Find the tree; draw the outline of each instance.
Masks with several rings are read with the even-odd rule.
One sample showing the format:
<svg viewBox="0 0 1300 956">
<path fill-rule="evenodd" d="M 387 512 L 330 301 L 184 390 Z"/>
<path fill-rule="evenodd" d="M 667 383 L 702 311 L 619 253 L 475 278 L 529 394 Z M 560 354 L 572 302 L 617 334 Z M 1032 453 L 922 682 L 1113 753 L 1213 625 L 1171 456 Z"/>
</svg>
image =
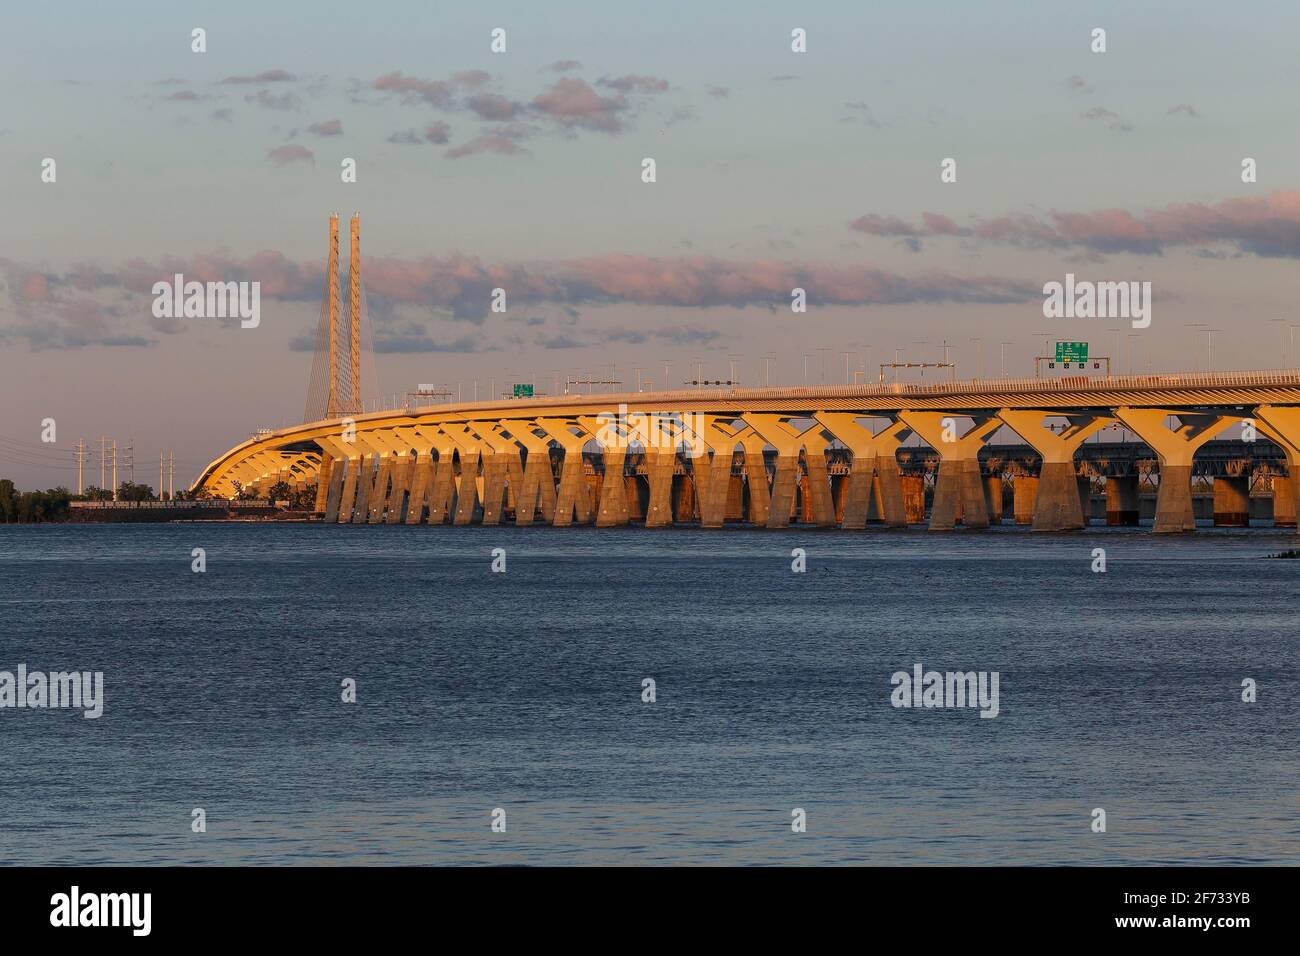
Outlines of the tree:
<svg viewBox="0 0 1300 956">
<path fill-rule="evenodd" d="M 11 479 L 0 479 L 0 517 L 6 524 L 16 520 L 16 510 L 15 500 L 16 489 Z"/>
<path fill-rule="evenodd" d="M 137 501 L 156 500 L 152 487 L 142 483 L 122 482 L 118 490 L 117 501 Z"/>
<path fill-rule="evenodd" d="M 279 501 L 291 499 L 294 493 L 292 487 L 285 480 L 280 480 L 273 484 L 268 491 L 268 498 L 272 501 Z"/>
</svg>

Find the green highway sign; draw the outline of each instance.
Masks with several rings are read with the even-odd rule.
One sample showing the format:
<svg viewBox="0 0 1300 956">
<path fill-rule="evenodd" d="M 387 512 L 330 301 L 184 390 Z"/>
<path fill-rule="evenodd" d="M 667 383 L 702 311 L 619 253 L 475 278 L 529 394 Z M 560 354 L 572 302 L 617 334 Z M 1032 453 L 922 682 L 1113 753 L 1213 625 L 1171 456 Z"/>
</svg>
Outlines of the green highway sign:
<svg viewBox="0 0 1300 956">
<path fill-rule="evenodd" d="M 1088 361 L 1089 344 L 1084 342 L 1057 341 L 1055 348 L 1055 361 L 1068 363 L 1075 362 L 1084 362 Z"/>
<path fill-rule="evenodd" d="M 515 384 L 513 387 L 513 397 L 518 398 L 529 398 L 534 397 L 534 386 L 531 384 Z"/>
</svg>

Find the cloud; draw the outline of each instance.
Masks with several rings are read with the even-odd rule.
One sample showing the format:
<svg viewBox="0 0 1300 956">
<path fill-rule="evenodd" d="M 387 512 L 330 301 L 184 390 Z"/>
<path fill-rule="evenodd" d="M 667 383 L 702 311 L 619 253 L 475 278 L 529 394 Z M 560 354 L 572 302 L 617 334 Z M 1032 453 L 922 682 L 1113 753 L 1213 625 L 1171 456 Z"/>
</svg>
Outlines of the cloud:
<svg viewBox="0 0 1300 956">
<path fill-rule="evenodd" d="M 162 99 L 166 101 L 181 102 L 199 102 L 209 98 L 190 90 L 183 90 L 172 93 Z"/>
<path fill-rule="evenodd" d="M 1093 87 L 1082 77 L 1076 74 L 1068 77 L 1065 83 L 1067 90 L 1072 93 L 1089 94 L 1093 92 Z"/>
<path fill-rule="evenodd" d="M 229 85 L 237 85 L 260 84 L 297 81 L 298 77 L 281 69 L 271 69 L 255 75 L 244 75 L 230 76 L 220 81 L 220 84 Z"/>
<path fill-rule="evenodd" d="M 637 92 L 651 94 L 668 91 L 669 85 L 667 81 L 653 76 L 633 74 L 627 74 L 621 77 L 613 78 L 603 77 L 596 82 L 598 86 L 617 90 L 622 93 Z"/>
<path fill-rule="evenodd" d="M 507 135 L 493 134 L 487 134 L 475 138 L 459 146 L 449 150 L 444 155 L 450 159 L 457 159 L 469 156 L 489 153 L 503 155 L 515 155 L 528 154 L 528 150 L 520 146 L 515 139 Z"/>
<path fill-rule="evenodd" d="M 233 116 L 233 111 L 228 108 L 214 110 L 211 114 L 211 118 L 217 121 L 230 121 Z"/>
<path fill-rule="evenodd" d="M 726 87 L 715 85 L 711 85 L 706 88 L 707 95 L 716 98 L 729 98 L 729 89 Z"/>
<path fill-rule="evenodd" d="M 469 97 L 465 101 L 466 107 L 487 121 L 500 121 L 512 119 L 524 109 L 523 105 L 498 94 L 488 93 L 479 93 Z"/>
<path fill-rule="evenodd" d="M 400 70 L 377 78 L 372 85 L 376 90 L 398 94 L 403 102 L 424 102 L 441 108 L 451 106 L 456 89 L 454 82 L 427 80 L 405 76 Z"/>
<path fill-rule="evenodd" d="M 586 343 L 565 333 L 558 333 L 548 336 L 538 336 L 535 341 L 537 345 L 545 349 L 552 350 L 573 349 L 586 347 Z"/>
<path fill-rule="evenodd" d="M 568 134 L 580 129 L 614 134 L 623 132 L 629 118 L 637 112 L 644 98 L 670 90 L 666 79 L 637 73 L 599 79 L 595 85 L 609 93 L 602 93 L 579 77 L 564 76 L 554 81 L 549 87 L 526 103 L 488 88 L 492 76 L 484 71 L 463 71 L 445 80 L 416 78 L 397 71 L 376 78 L 370 86 L 381 93 L 395 95 L 404 103 L 430 106 L 447 112 L 471 112 L 490 124 L 511 124 L 512 130 L 487 129 L 480 137 L 452 151 L 451 158 L 487 152 L 524 153 L 517 141 L 542 129 L 529 121 L 545 121 Z M 556 61 L 549 69 L 561 73 L 578 66 L 577 61 Z M 413 136 L 399 132 L 393 142 L 415 142 Z M 726 90 L 714 87 L 711 95 L 726 95 Z"/>
<path fill-rule="evenodd" d="M 1184 103 L 1169 108 L 1166 114 L 1170 115 L 1183 114 L 1193 118 L 1197 118 L 1201 115 L 1193 105 Z"/>
<path fill-rule="evenodd" d="M 1196 249 L 1223 244 L 1234 246 L 1240 253 L 1264 257 L 1300 258 L 1300 191 L 1277 191 L 1261 197 L 1227 199 L 1214 204 L 1183 203 L 1135 213 L 1124 209 L 1106 209 L 1088 213 L 1054 212 L 1038 217 L 1021 214 L 975 219 L 971 226 L 959 227 L 948 217 L 926 213 L 920 226 L 892 218 L 869 215 L 852 221 L 849 228 L 872 235 L 925 237 L 955 236 L 1035 248 L 1079 247 L 1098 253 L 1162 254 L 1168 249 L 1184 247 Z"/>
<path fill-rule="evenodd" d="M 311 124 L 307 128 L 308 132 L 323 137 L 329 137 L 342 135 L 342 125 L 340 119 L 333 119 Z"/>
<path fill-rule="evenodd" d="M 1090 108 L 1080 114 L 1081 118 L 1091 121 L 1100 121 L 1105 122 L 1108 128 L 1117 132 L 1131 132 L 1135 128 L 1130 124 L 1124 121 L 1115 112 L 1099 106 Z"/>
<path fill-rule="evenodd" d="M 395 132 L 387 138 L 387 142 L 406 145 L 421 145 L 425 143 L 446 144 L 450 137 L 450 128 L 448 124 L 439 121 L 428 125 L 421 134 L 413 129 Z"/>
<path fill-rule="evenodd" d="M 376 351 L 483 351 L 482 341 L 466 337 L 439 339 L 417 323 L 394 328 L 384 320 L 406 307 L 450 313 L 452 319 L 478 324 L 488 321 L 493 288 L 506 288 L 511 306 L 526 314 L 542 303 L 558 307 L 576 320 L 577 307 L 621 304 L 687 310 L 754 307 L 767 311 L 787 310 L 792 288 L 806 288 L 809 301 L 817 305 L 862 306 L 913 303 L 1013 303 L 1039 300 L 1040 286 L 995 276 L 958 276 L 936 271 L 906 275 L 862 265 L 840 266 L 769 261 L 735 261 L 696 256 L 664 258 L 610 254 L 562 261 L 486 263 L 466 255 L 416 259 L 374 258 L 366 259 L 366 293 L 375 322 Z M 114 340 L 116 344 L 152 344 L 147 332 L 178 333 L 201 321 L 159 324 L 148 322 L 153 284 L 181 273 L 188 282 L 259 282 L 262 301 L 320 302 L 323 268 L 321 261 L 296 262 L 273 250 L 240 258 L 223 252 L 148 261 L 134 258 L 113 268 L 79 265 L 59 274 L 0 259 L 13 308 L 0 308 L 0 336 L 17 337 L 34 348 L 76 348 Z M 685 322 L 660 322 L 644 331 L 650 338 L 680 344 L 705 344 L 722 333 Z M 575 329 L 543 342 L 547 348 L 580 347 Z M 628 331 L 605 332 L 609 341 L 630 341 Z M 314 336 L 302 336 L 292 347 L 313 348 Z"/>
<path fill-rule="evenodd" d="M 253 94 L 245 95 L 245 102 L 258 105 L 272 110 L 295 110 L 300 108 L 302 104 L 301 99 L 292 93 L 287 91 L 282 94 L 276 95 L 267 90 L 260 90 Z"/>
<path fill-rule="evenodd" d="M 876 118 L 868 103 L 859 101 L 857 102 L 845 102 L 845 107 L 856 112 L 858 116 L 848 117 L 849 121 L 858 120 L 875 129 L 880 129 L 884 127 Z"/>
<path fill-rule="evenodd" d="M 481 351 L 481 342 L 476 336 L 468 335 L 448 341 L 435 340 L 425 334 L 386 335 L 376 334 L 373 344 L 375 353 L 421 353 L 434 352 L 457 353 L 469 353 Z"/>
<path fill-rule="evenodd" d="M 621 116 L 628 108 L 626 96 L 621 92 L 612 97 L 602 96 L 586 82 L 578 78 L 566 77 L 559 80 L 546 92 L 534 98 L 532 105 L 533 109 L 563 127 L 570 128 L 580 127 L 586 129 L 610 133 L 621 132 L 624 128 Z"/>
<path fill-rule="evenodd" d="M 276 166 L 284 166 L 296 162 L 306 162 L 314 165 L 314 153 L 308 148 L 298 144 L 287 144 L 267 150 L 268 157 Z"/>
<path fill-rule="evenodd" d="M 551 71 L 563 73 L 582 68 L 579 61 L 569 59 L 554 61 L 545 68 Z"/>
</svg>

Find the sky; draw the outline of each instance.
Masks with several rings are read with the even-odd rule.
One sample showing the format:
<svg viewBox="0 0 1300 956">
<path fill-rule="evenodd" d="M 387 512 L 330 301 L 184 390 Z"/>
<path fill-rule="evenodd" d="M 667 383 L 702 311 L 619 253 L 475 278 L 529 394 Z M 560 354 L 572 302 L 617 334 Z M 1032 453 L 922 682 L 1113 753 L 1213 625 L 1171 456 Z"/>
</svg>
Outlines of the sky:
<svg viewBox="0 0 1300 956">
<path fill-rule="evenodd" d="M 370 394 L 390 396 L 429 382 L 469 395 L 523 380 L 547 392 L 556 376 L 654 380 L 679 386 L 701 364 L 704 377 L 791 384 L 812 383 L 844 383 L 847 368 L 874 380 L 880 361 L 956 361 L 958 378 L 1002 374 L 1031 376 L 1045 339 L 1085 340 L 1121 367 L 1152 372 L 1290 367 L 1300 239 L 1300 130 L 1294 45 L 1300 10 L 1289 4 L 989 2 L 791 3 L 183 2 L 19 4 L 0 10 L 0 475 L 27 487 L 75 484 L 74 444 L 134 443 L 138 479 L 156 484 L 159 452 L 175 454 L 177 487 L 250 432 L 302 420 L 319 311 L 330 212 L 346 217 L 361 213 L 363 265 L 375 351 Z M 1042 286 L 1070 273 L 1083 280 L 1152 282 L 1152 326 L 1134 331 L 1121 319 L 1044 319 Z M 178 272 L 201 281 L 259 281 L 262 319 L 256 329 L 215 318 L 155 317 L 151 285 Z M 807 289 L 808 312 L 791 312 L 792 288 Z M 505 313 L 489 311 L 495 287 L 507 289 Z M 956 182 L 940 181 L 943 159 L 956 160 Z M 206 30 L 206 53 L 191 50 L 193 29 Z M 491 51 L 493 29 L 505 29 L 506 52 Z M 806 53 L 791 50 L 793 29 L 806 31 Z M 57 422 L 55 443 L 40 441 L 46 418 Z M 356 182 L 342 182 L 343 160 L 356 160 Z M 1093 52 L 1093 29 L 1106 30 L 1106 52 Z M 655 182 L 642 181 L 643 159 L 655 159 Z M 1256 160 L 1255 182 L 1242 181 L 1245 157 Z M 43 160 L 55 160 L 55 182 L 42 181 Z"/>
</svg>

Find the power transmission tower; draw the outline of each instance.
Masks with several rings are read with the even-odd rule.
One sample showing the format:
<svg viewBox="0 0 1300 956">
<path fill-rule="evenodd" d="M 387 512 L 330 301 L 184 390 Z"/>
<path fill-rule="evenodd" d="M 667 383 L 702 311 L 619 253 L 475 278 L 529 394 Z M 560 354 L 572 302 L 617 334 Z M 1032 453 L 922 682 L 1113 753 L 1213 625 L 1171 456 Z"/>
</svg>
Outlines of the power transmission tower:
<svg viewBox="0 0 1300 956">
<path fill-rule="evenodd" d="M 116 501 L 118 497 L 117 466 L 117 444 L 115 438 L 112 442 L 112 500 Z"/>
<path fill-rule="evenodd" d="M 105 487 L 106 478 L 105 471 L 107 461 L 106 447 L 107 439 L 101 436 L 100 474 L 99 487 L 102 491 Z"/>
<path fill-rule="evenodd" d="M 79 439 L 76 452 L 78 467 L 78 485 L 77 494 L 80 496 L 83 492 L 83 467 L 88 455 L 84 439 Z"/>
<path fill-rule="evenodd" d="M 160 452 L 159 473 L 158 492 L 158 496 L 160 500 L 163 498 L 164 478 L 164 453 Z"/>
<path fill-rule="evenodd" d="M 168 452 L 168 500 L 174 500 L 174 452 Z"/>
<path fill-rule="evenodd" d="M 134 485 L 134 454 L 133 437 L 129 440 L 125 450 L 125 463 L 128 475 L 128 481 Z"/>
</svg>

